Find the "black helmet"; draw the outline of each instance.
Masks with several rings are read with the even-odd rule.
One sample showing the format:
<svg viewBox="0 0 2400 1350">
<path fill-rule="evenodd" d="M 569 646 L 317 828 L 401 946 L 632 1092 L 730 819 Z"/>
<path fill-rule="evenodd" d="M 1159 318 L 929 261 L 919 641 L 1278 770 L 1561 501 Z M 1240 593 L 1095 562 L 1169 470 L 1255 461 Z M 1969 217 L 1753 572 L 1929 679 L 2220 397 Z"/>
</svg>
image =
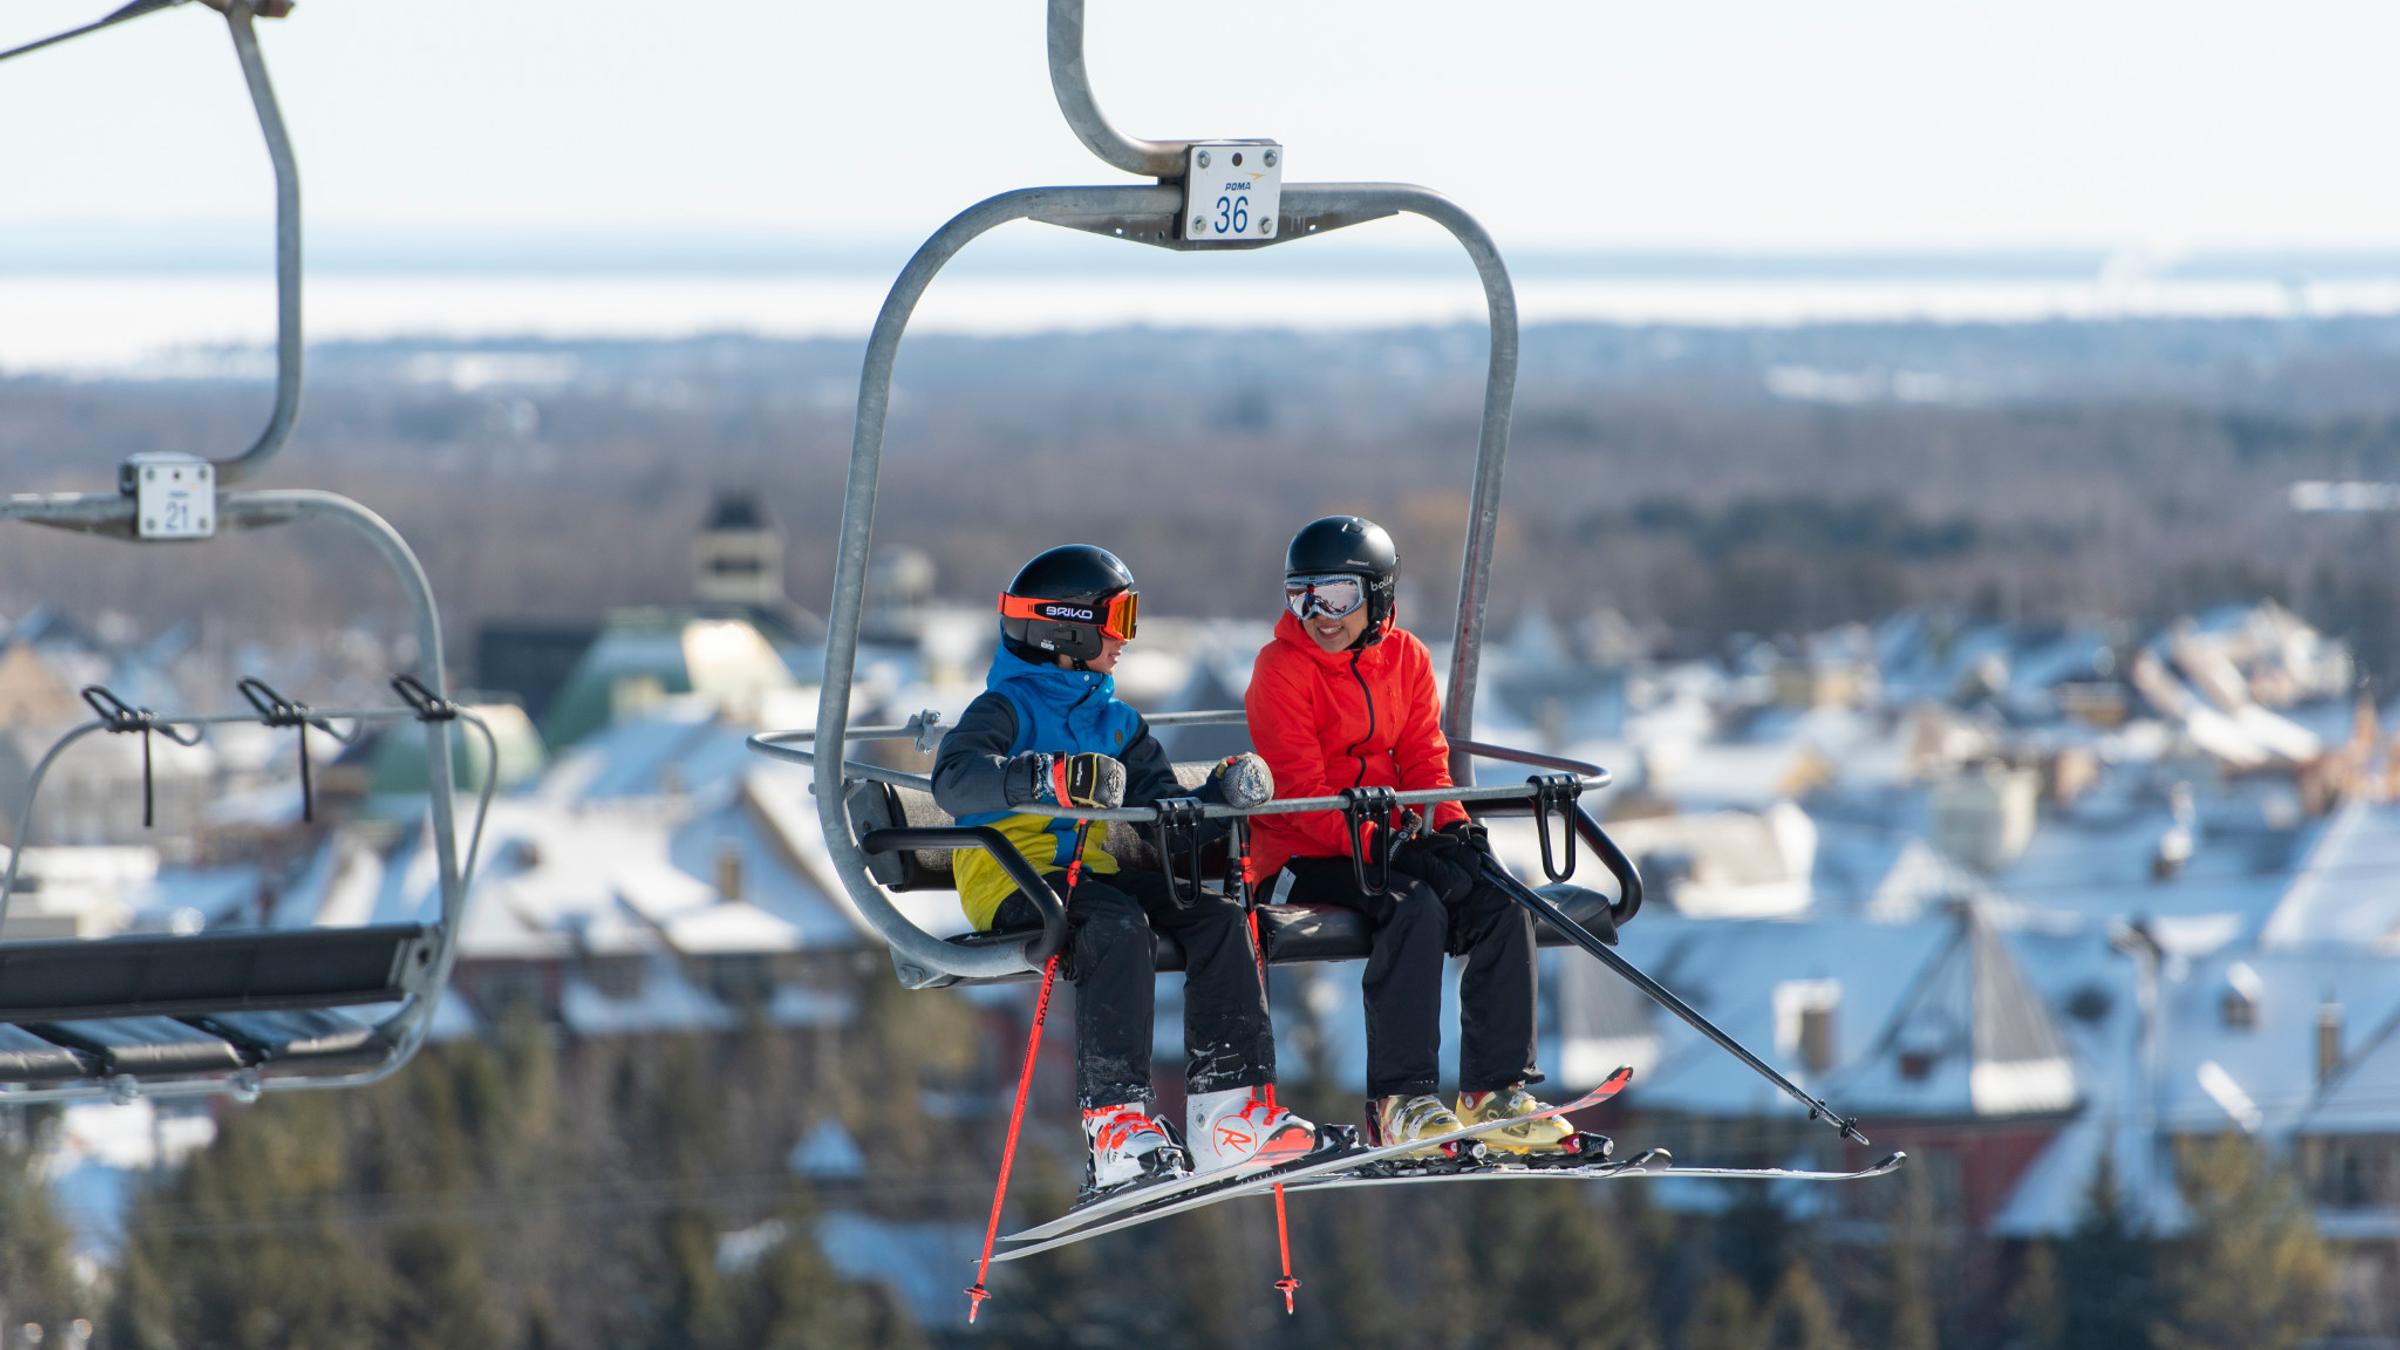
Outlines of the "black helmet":
<svg viewBox="0 0 2400 1350">
<path fill-rule="evenodd" d="M 1113 553 L 1093 545 L 1073 544 L 1048 549 L 1027 562 L 999 599 L 1002 632 L 1019 654 L 1035 660 L 1041 652 L 1065 655 L 1079 665 L 1102 654 L 1103 635 L 1129 641 L 1134 635 L 1138 596 L 1130 570 Z"/>
<path fill-rule="evenodd" d="M 1286 552 L 1286 578 L 1352 574 L 1366 581 L 1368 626 L 1358 645 L 1367 647 L 1381 640 L 1393 614 L 1399 563 L 1396 547 L 1385 529 L 1359 516 L 1333 515 L 1310 522 L 1294 536 Z"/>
</svg>

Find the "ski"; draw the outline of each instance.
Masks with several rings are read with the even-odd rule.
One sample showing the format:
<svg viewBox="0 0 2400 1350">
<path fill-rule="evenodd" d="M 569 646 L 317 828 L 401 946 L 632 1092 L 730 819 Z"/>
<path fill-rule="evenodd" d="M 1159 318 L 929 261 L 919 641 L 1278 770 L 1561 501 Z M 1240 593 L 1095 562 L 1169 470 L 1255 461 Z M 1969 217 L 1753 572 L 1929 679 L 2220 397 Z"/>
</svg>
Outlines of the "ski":
<svg viewBox="0 0 2400 1350">
<path fill-rule="evenodd" d="M 1330 1174 L 1286 1186 L 1289 1193 L 1437 1182 L 1487 1180 L 1515 1180 L 1539 1178 L 1599 1180 L 1651 1165 L 1668 1157 L 1664 1149 L 1651 1149 L 1624 1161 L 1535 1164 L 1514 1160 L 1516 1155 L 1470 1167 L 1447 1170 L 1403 1170 L 1361 1169 Z"/>
<path fill-rule="evenodd" d="M 1591 1108 L 1617 1095 L 1633 1075 L 1631 1067 L 1620 1067 L 1588 1094 L 1531 1116 L 1497 1119 L 1438 1136 L 1370 1149 L 1324 1150 L 1274 1168 L 1228 1177 L 1210 1177 L 1202 1184 L 1148 1204 L 1149 1192 L 1110 1212 L 1095 1212 L 1095 1206 L 1123 1197 L 1113 1196 L 1002 1240 L 1017 1244 L 993 1256 L 994 1261 L 1011 1261 L 1130 1226 L 1309 1178 L 1371 1165 L 1427 1149 L 1474 1142 L 1478 1137 L 1530 1119 L 1547 1119 Z"/>
<path fill-rule="evenodd" d="M 1201 1188 L 1252 1179 L 1270 1169 L 1255 1165 L 1223 1171 L 1189 1174 L 1171 1179 L 1133 1182 L 1083 1200 L 1055 1219 L 999 1238 L 1004 1242 L 1031 1241 L 1068 1231 L 1139 1206 L 1167 1201 Z M 1328 1136 L 1315 1149 L 1282 1165 L 1287 1169 L 1339 1158 L 1354 1158 L 1361 1152 L 1355 1127 L 1333 1126 L 1324 1131 Z"/>
<path fill-rule="evenodd" d="M 1694 1167 L 1672 1166 L 1647 1169 L 1638 1174 L 1644 1179 L 1708 1178 L 1735 1180 L 1778 1181 L 1844 1182 L 1874 1178 L 1897 1171 L 1908 1157 L 1904 1151 L 1895 1151 L 1866 1168 L 1848 1171 L 1775 1168 Z"/>
<path fill-rule="evenodd" d="M 1882 1176 L 1897 1170 L 1905 1162 L 1905 1152 L 1896 1152 L 1861 1170 L 1841 1171 L 1767 1168 L 1675 1167 L 1670 1151 L 1654 1147 L 1623 1161 L 1574 1164 L 1534 1164 L 1505 1160 L 1452 1171 L 1366 1171 L 1333 1173 L 1286 1186 L 1291 1193 L 1434 1182 L 1495 1180 L 1652 1180 L 1692 1178 L 1761 1181 L 1847 1182 Z"/>
</svg>

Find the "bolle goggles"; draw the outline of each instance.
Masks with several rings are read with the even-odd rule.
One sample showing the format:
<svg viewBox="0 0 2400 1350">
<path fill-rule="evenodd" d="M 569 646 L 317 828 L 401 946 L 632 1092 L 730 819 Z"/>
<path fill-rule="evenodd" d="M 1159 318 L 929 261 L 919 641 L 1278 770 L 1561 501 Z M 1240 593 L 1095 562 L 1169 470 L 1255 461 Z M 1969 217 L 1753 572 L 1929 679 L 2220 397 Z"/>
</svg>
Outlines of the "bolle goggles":
<svg viewBox="0 0 2400 1350">
<path fill-rule="evenodd" d="M 1304 622 L 1316 615 L 1337 619 L 1343 618 L 1360 609 L 1367 600 L 1367 586 L 1362 578 L 1347 573 L 1317 576 L 1298 575 L 1287 577 L 1285 585 L 1286 605 L 1296 617 Z"/>
<path fill-rule="evenodd" d="M 1004 593 L 999 597 L 1000 613 L 1006 617 L 1095 625 L 1107 637 L 1122 641 L 1131 641 L 1135 635 L 1138 610 L 1138 592 L 1127 588 L 1096 601 L 1065 601 L 1016 596 Z"/>
</svg>

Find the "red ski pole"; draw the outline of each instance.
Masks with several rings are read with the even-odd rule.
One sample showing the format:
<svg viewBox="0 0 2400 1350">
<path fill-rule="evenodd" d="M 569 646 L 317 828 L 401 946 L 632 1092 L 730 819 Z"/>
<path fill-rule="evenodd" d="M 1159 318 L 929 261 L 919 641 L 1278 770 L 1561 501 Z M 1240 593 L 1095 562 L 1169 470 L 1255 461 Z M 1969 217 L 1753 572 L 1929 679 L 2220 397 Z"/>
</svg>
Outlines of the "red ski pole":
<svg viewBox="0 0 2400 1350">
<path fill-rule="evenodd" d="M 990 1297 L 986 1281 L 1030 1085 L 1061 957 L 1055 952 L 1044 965 L 1040 989 L 1004 1144 L 1004 1149 L 978 1266 L 976 1281 L 966 1292 L 970 1299 L 969 1323 L 974 1324 L 982 1303 Z M 1084 846 L 1091 821 L 1078 821 L 1073 852 L 1066 874 L 1065 901 L 1070 902 L 1082 868 Z"/>
<path fill-rule="evenodd" d="M 1254 898 L 1249 890 L 1247 874 L 1251 861 L 1248 849 L 1247 821 L 1236 817 L 1233 827 L 1237 861 L 1234 876 L 1245 910 L 1259 976 L 1262 1001 L 1266 998 L 1268 974 Z M 1283 1297 L 1288 1315 L 1296 1314 L 1295 1299 L 1300 1283 L 1292 1274 L 1284 1187 L 1280 1183 L 1273 1188 L 1282 1277 L 1273 1286 Z M 1264 1088 L 1264 1099 L 1270 1112 L 1275 1109 L 1275 1085 L 1269 1082 Z"/>
</svg>

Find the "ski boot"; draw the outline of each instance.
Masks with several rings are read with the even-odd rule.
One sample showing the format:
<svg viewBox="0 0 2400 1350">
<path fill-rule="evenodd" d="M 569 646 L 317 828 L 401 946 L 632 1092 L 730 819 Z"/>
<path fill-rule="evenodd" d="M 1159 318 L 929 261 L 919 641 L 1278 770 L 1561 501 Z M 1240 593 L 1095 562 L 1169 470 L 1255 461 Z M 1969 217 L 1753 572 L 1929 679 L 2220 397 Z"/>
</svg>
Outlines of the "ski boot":
<svg viewBox="0 0 2400 1350">
<path fill-rule="evenodd" d="M 1083 1110 L 1083 1124 L 1088 1146 L 1085 1184 L 1079 1202 L 1133 1184 L 1174 1179 L 1190 1175 L 1190 1163 L 1184 1149 L 1161 1123 L 1151 1116 L 1145 1103 L 1136 1102 Z"/>
<path fill-rule="evenodd" d="M 1250 1164 L 1270 1166 L 1300 1158 L 1318 1145 L 1318 1127 L 1289 1111 L 1271 1104 L 1257 1088 L 1240 1087 L 1192 1095 L 1187 1102 L 1187 1136 L 1198 1173 L 1207 1173 Z"/>
<path fill-rule="evenodd" d="M 1495 1148 L 1513 1154 L 1596 1161 L 1606 1158 L 1612 1146 L 1605 1136 L 1576 1131 L 1565 1118 L 1554 1116 L 1509 1125 L 1479 1137 Z M 1457 1117 L 1469 1127 L 1504 1118 L 1533 1116 L 1547 1107 L 1531 1095 L 1521 1082 L 1496 1091 L 1462 1092 L 1457 1100 Z"/>
<path fill-rule="evenodd" d="M 1374 1099 L 1368 1103 L 1369 1145 L 1379 1148 L 1412 1140 L 1450 1134 L 1465 1126 L 1435 1093 L 1412 1096 L 1393 1096 Z M 1479 1141 L 1470 1140 L 1432 1146 L 1398 1156 L 1406 1161 L 1479 1160 L 1483 1151 Z"/>
</svg>

